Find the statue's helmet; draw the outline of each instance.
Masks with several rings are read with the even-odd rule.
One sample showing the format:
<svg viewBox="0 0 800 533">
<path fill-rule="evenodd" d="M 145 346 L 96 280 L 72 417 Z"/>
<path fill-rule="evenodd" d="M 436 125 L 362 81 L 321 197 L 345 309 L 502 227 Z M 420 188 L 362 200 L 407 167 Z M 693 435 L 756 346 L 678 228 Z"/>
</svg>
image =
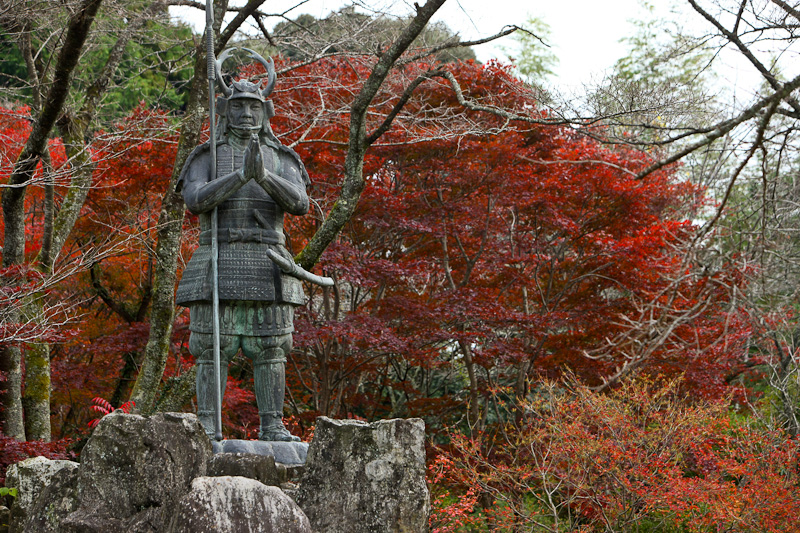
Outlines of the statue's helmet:
<svg viewBox="0 0 800 533">
<path fill-rule="evenodd" d="M 219 87 L 222 93 L 227 99 L 240 98 L 253 98 L 265 102 L 267 97 L 271 94 L 274 88 L 276 80 L 276 75 L 273 58 L 266 60 L 256 52 L 247 48 L 239 49 L 226 49 L 220 56 L 215 63 L 216 77 Z M 265 67 L 268 75 L 266 86 L 261 90 L 258 85 L 245 80 L 235 81 L 229 87 L 225 82 L 222 73 L 222 65 L 227 58 L 234 52 L 240 50 L 245 52 L 253 59 Z"/>
<path fill-rule="evenodd" d="M 265 103 L 266 99 L 258 85 L 246 80 L 241 80 L 231 82 L 231 93 L 227 100 L 240 99 L 253 99 Z"/>
<path fill-rule="evenodd" d="M 215 62 L 216 76 L 217 83 L 222 94 L 217 100 L 217 110 L 224 119 L 219 123 L 222 131 L 228 128 L 227 111 L 229 101 L 239 99 L 248 99 L 260 101 L 264 109 L 264 119 L 260 128 L 265 132 L 269 131 L 269 121 L 275 114 L 271 100 L 267 99 L 275 88 L 276 74 L 272 58 L 266 60 L 253 50 L 244 48 L 225 50 Z M 233 81 L 227 84 L 222 73 L 222 64 L 231 54 L 238 50 L 244 52 L 251 58 L 264 66 L 267 72 L 267 79 L 266 86 L 261 89 L 261 85 L 245 80 Z"/>
</svg>

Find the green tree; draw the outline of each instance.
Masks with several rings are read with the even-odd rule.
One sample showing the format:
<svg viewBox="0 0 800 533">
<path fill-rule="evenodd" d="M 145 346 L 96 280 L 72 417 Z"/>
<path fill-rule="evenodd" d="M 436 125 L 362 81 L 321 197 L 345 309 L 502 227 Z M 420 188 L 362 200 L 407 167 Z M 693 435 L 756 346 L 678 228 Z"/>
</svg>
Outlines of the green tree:
<svg viewBox="0 0 800 533">
<path fill-rule="evenodd" d="M 545 21 L 536 17 L 528 17 L 523 30 L 515 34 L 516 47 L 504 51 L 512 57 L 520 72 L 529 82 L 537 83 L 554 74 L 553 69 L 558 65 L 559 60 L 548 44 L 552 31 L 550 25 Z"/>
<path fill-rule="evenodd" d="M 103 92 L 101 124 L 107 125 L 124 116 L 142 102 L 148 106 L 178 111 L 184 105 L 191 64 L 185 48 L 194 38 L 191 28 L 187 25 L 175 22 L 169 15 L 166 4 L 151 5 L 150 1 L 137 0 L 128 2 L 106 2 L 96 17 L 91 34 L 82 52 L 80 72 L 73 77 L 71 91 L 67 101 L 71 107 L 79 107 L 92 82 L 104 69 L 109 55 L 120 35 L 124 33 L 132 22 L 138 26 L 123 48 L 122 55 Z M 35 68 L 47 81 L 57 41 L 54 37 L 65 22 L 64 13 L 52 8 L 44 10 L 32 4 L 24 14 L 10 9 L 0 16 L 0 92 L 7 101 L 36 106 L 35 100 L 41 96 L 42 89 L 31 75 L 31 67 Z M 138 22 L 137 13 L 149 13 L 145 20 Z M 20 38 L 26 41 L 21 47 Z"/>
</svg>

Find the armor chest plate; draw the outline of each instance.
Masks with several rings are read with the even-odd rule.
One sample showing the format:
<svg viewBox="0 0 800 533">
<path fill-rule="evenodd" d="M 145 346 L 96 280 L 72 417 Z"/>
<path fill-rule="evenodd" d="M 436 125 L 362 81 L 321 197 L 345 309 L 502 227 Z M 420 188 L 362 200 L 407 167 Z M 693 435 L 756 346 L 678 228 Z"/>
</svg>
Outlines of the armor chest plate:
<svg viewBox="0 0 800 533">
<path fill-rule="evenodd" d="M 272 235 L 270 239 L 262 239 L 256 242 L 268 242 L 283 244 L 283 225 L 285 213 L 257 183 L 250 181 L 239 189 L 224 202 L 218 206 L 218 219 L 221 241 L 230 240 L 230 236 L 259 235 Z M 243 166 L 244 150 L 237 150 L 229 144 L 222 144 L 217 151 L 217 177 L 226 176 Z M 262 156 L 266 170 L 278 175 L 282 175 L 281 161 L 276 151 L 267 146 L 261 146 Z M 200 226 L 202 233 L 211 230 L 210 213 L 200 215 Z M 247 241 L 247 237 L 238 237 L 238 241 Z"/>
<path fill-rule="evenodd" d="M 271 248 L 286 257 L 292 258 L 284 246 L 283 224 L 284 211 L 260 185 L 250 180 L 218 206 L 218 245 L 219 297 L 221 301 L 283 302 L 292 305 L 301 305 L 304 300 L 302 285 L 297 279 L 282 273 L 266 254 L 266 249 Z M 212 282 L 210 265 L 211 253 L 211 213 L 203 213 L 199 215 L 201 232 L 198 246 L 184 271 L 176 296 L 176 303 L 187 306 L 195 302 L 210 302 Z M 242 167 L 245 152 L 236 149 L 229 144 L 221 144 L 217 151 L 217 178 L 223 177 Z M 282 162 L 278 151 L 269 146 L 261 145 L 262 157 L 266 170 L 281 176 L 296 169 Z"/>
</svg>

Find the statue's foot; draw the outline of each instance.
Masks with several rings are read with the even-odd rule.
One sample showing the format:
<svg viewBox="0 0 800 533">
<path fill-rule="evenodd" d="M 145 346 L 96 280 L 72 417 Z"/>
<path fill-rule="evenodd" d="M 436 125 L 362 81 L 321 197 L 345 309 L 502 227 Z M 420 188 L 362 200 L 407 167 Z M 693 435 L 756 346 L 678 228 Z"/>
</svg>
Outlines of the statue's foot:
<svg viewBox="0 0 800 533">
<path fill-rule="evenodd" d="M 215 425 L 214 420 L 212 415 L 208 414 L 199 413 L 198 418 L 203 428 L 205 433 L 211 441 L 215 440 Z"/>
<path fill-rule="evenodd" d="M 264 441 L 296 442 L 300 442 L 300 438 L 291 434 L 281 423 L 279 426 L 274 426 L 270 428 L 262 429 L 259 436 L 259 440 Z"/>
<path fill-rule="evenodd" d="M 280 416 L 267 415 L 261 417 L 261 425 L 259 437 L 259 440 L 264 441 L 296 442 L 300 442 L 300 438 L 292 435 L 284 426 Z"/>
</svg>

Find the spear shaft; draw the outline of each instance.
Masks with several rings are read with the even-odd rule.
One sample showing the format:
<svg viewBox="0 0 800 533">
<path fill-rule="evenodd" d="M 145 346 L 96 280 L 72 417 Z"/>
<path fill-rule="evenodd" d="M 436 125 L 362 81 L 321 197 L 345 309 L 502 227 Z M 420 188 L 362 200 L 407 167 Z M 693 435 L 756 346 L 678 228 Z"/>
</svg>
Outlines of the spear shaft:
<svg viewBox="0 0 800 533">
<path fill-rule="evenodd" d="M 222 441 L 222 422 L 221 417 L 222 405 L 220 345 L 219 296 L 218 249 L 218 211 L 216 205 L 211 213 L 211 249 L 212 291 L 212 321 L 213 353 L 215 396 L 215 416 L 214 421 L 216 441 Z M 206 0 L 206 33 L 207 55 L 207 76 L 209 84 L 209 137 L 211 164 L 211 174 L 210 179 L 216 179 L 217 175 L 215 91 L 216 75 L 216 63 L 214 47 L 213 10 L 213 0 Z"/>
</svg>

